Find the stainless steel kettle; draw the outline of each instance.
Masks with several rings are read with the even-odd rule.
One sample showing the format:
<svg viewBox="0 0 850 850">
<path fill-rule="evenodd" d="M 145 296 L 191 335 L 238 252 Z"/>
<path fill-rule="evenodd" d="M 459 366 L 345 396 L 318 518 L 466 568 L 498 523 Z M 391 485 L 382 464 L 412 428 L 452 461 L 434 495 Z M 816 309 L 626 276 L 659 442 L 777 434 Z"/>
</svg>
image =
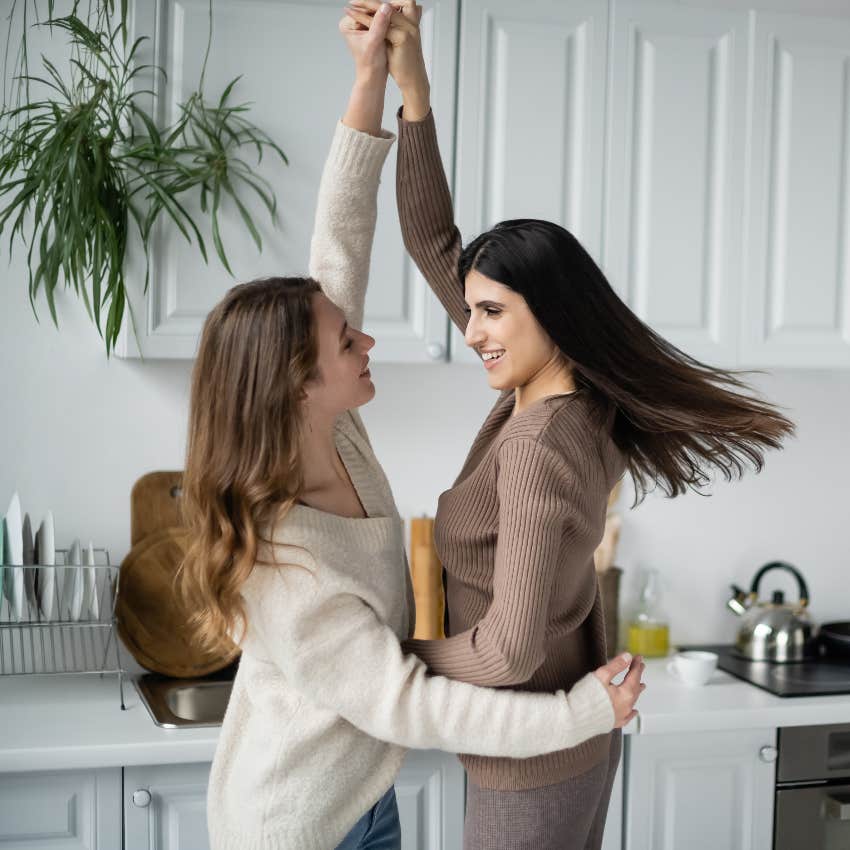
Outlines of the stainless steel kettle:
<svg viewBox="0 0 850 850">
<path fill-rule="evenodd" d="M 749 659 L 761 661 L 784 662 L 799 661 L 811 654 L 813 649 L 813 624 L 808 612 L 809 594 L 805 580 L 796 568 L 786 562 L 777 561 L 766 564 L 755 574 L 749 594 L 733 583 L 732 588 L 734 595 L 726 604 L 730 609 L 745 620 L 739 631 L 736 643 L 738 653 Z M 799 588 L 799 600 L 794 603 L 786 603 L 781 590 L 774 591 L 770 601 L 759 601 L 759 585 L 763 576 L 770 570 L 784 569 L 795 577 Z"/>
</svg>

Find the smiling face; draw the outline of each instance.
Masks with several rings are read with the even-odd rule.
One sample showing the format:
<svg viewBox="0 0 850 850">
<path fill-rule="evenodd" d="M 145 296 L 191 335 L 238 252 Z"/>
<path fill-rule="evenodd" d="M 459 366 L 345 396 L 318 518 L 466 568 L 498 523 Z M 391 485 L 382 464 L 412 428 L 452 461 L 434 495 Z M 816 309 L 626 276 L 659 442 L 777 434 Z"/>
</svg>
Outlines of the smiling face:
<svg viewBox="0 0 850 850">
<path fill-rule="evenodd" d="M 469 320 L 465 333 L 465 343 L 477 352 L 485 367 L 491 387 L 501 391 L 528 385 L 538 378 L 563 367 L 563 360 L 557 347 L 538 322 L 522 296 L 508 287 L 485 276 L 473 269 L 468 274 L 465 280 L 465 298 L 469 313 Z"/>
<path fill-rule="evenodd" d="M 349 326 L 341 309 L 322 293 L 314 293 L 313 298 L 313 312 L 318 348 L 317 368 L 319 373 L 318 379 L 309 382 L 306 388 L 308 403 L 317 414 L 332 418 L 347 410 L 361 406 L 374 398 L 375 388 L 370 378 L 368 353 L 375 344 L 374 338 Z"/>
</svg>

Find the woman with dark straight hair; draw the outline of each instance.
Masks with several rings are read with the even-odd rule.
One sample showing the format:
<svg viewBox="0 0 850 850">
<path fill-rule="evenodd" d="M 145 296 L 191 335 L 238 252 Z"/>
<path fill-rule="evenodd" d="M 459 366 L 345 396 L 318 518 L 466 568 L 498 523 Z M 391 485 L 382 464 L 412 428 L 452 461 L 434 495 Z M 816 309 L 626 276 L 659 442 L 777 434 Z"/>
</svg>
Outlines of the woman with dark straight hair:
<svg viewBox="0 0 850 850">
<path fill-rule="evenodd" d="M 408 746 L 523 758 L 564 748 L 627 724 L 641 690 L 639 666 L 623 655 L 589 674 L 567 692 L 511 693 L 429 675 L 421 659 L 403 653 L 399 642 L 414 632 L 413 591 L 405 557 L 402 519 L 357 409 L 375 396 L 368 359 L 375 340 L 361 330 L 381 170 L 395 137 L 380 127 L 388 71 L 385 37 L 390 15 L 383 13 L 366 32 L 354 31 L 345 17 L 340 28 L 354 60 L 355 77 L 345 115 L 335 128 L 319 187 L 308 277 L 272 277 L 234 286 L 206 317 L 193 374 L 182 504 L 193 541 L 181 567 L 179 587 L 200 643 L 214 649 L 235 640 L 243 651 L 210 771 L 207 812 L 211 850 L 401 850 L 401 827 L 393 783 Z"/>
<path fill-rule="evenodd" d="M 700 363 L 659 336 L 630 311 L 574 236 L 555 223 L 531 219 L 503 221 L 462 248 L 437 142 L 418 28 L 421 9 L 413 0 L 397 0 L 387 36 L 390 72 L 402 91 L 397 177 L 398 210 L 406 247 L 453 320 L 482 361 L 490 384 L 501 393 L 478 433 L 454 486 L 440 496 L 434 536 L 445 570 L 448 638 L 438 641 L 406 641 L 403 646 L 426 662 L 431 673 L 479 685 L 537 691 L 569 687 L 606 658 L 604 621 L 592 554 L 602 538 L 608 494 L 627 469 L 634 481 L 637 502 L 656 484 L 671 497 L 708 484 L 713 469 L 731 481 L 749 465 L 760 471 L 765 449 L 778 448 L 794 426 L 771 405 L 756 398 L 736 374 Z M 560 751 L 526 759 L 461 755 L 468 777 L 465 850 L 593 850 L 600 847 L 612 784 L 622 748 L 618 729 Z M 347 14 L 364 27 L 380 5 L 374 0 L 353 0 Z"/>
<path fill-rule="evenodd" d="M 639 319 L 621 300 L 591 257 L 572 234 L 555 223 L 531 218 L 503 221 L 475 239 L 461 251 L 458 261 L 458 279 L 466 280 L 470 272 L 500 282 L 524 298 L 534 316 L 567 363 L 575 385 L 594 399 L 596 409 L 612 422 L 612 439 L 623 453 L 640 500 L 657 483 L 671 497 L 706 485 L 710 479 L 706 467 L 718 469 L 727 481 L 740 476 L 748 463 L 760 472 L 765 448 L 780 449 L 782 439 L 793 431 L 793 425 L 771 405 L 752 396 L 747 386 L 735 373 L 701 363 L 667 341 Z M 413 222 L 407 233 L 413 237 Z"/>
</svg>

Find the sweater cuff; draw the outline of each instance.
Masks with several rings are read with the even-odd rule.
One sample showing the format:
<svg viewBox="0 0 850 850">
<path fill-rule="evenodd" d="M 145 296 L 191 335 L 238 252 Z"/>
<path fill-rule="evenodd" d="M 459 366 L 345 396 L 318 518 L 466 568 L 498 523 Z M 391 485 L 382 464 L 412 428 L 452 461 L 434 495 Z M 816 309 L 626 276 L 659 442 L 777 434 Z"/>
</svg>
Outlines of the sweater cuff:
<svg viewBox="0 0 850 850">
<path fill-rule="evenodd" d="M 595 735 L 605 734 L 613 730 L 616 719 L 612 702 L 605 687 L 594 673 L 588 673 L 573 686 L 567 694 L 567 699 L 580 712 L 587 712 Z"/>
<path fill-rule="evenodd" d="M 406 132 L 422 132 L 435 131 L 435 124 L 433 110 L 429 109 L 428 115 L 417 121 L 409 121 L 403 117 L 403 106 L 397 110 L 397 118 L 399 130 L 399 135 Z"/>
<path fill-rule="evenodd" d="M 374 136 L 347 126 L 340 121 L 338 121 L 326 163 L 336 171 L 356 178 L 367 179 L 375 179 L 379 178 L 384 162 L 396 138 L 395 134 L 384 129 L 380 130 L 380 136 Z"/>
</svg>

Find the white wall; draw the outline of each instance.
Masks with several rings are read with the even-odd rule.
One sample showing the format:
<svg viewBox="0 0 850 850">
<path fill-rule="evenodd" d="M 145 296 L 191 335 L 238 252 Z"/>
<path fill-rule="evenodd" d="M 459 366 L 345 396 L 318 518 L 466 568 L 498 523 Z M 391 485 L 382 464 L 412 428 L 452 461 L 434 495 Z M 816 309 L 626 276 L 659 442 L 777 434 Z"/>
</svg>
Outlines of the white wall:
<svg viewBox="0 0 850 850">
<path fill-rule="evenodd" d="M 55 512 L 58 545 L 67 546 L 75 535 L 109 548 L 114 561 L 121 561 L 129 547 L 129 492 L 134 481 L 149 470 L 180 468 L 183 462 L 190 362 L 106 360 L 101 343 L 75 299 L 60 297 L 60 331 L 56 332 L 46 314 L 39 326 L 30 313 L 20 255 L 16 257 L 5 272 L 0 307 L 0 510 L 4 510 L 13 489 L 18 488 L 24 507 L 37 521 L 48 507 Z M 724 607 L 729 582 L 748 583 L 758 565 L 775 558 L 788 559 L 803 571 L 810 584 L 815 619 L 850 619 L 847 479 L 850 475 L 850 372 L 798 372 L 758 377 L 757 386 L 771 399 L 787 408 L 800 433 L 783 452 L 769 455 L 765 472 L 735 484 L 717 483 L 711 498 L 689 495 L 672 500 L 652 495 L 637 509 L 629 512 L 630 493 L 621 498 L 625 521 L 618 562 L 624 567 L 624 595 L 634 590 L 639 568 L 655 566 L 663 573 L 674 641 L 732 640 L 736 620 Z M 378 396 L 362 411 L 405 517 L 433 511 L 440 491 L 450 485 L 493 398 L 481 369 L 464 366 L 377 366 L 372 367 Z M 793 586 L 780 574 L 775 585 L 793 593 Z"/>
</svg>

